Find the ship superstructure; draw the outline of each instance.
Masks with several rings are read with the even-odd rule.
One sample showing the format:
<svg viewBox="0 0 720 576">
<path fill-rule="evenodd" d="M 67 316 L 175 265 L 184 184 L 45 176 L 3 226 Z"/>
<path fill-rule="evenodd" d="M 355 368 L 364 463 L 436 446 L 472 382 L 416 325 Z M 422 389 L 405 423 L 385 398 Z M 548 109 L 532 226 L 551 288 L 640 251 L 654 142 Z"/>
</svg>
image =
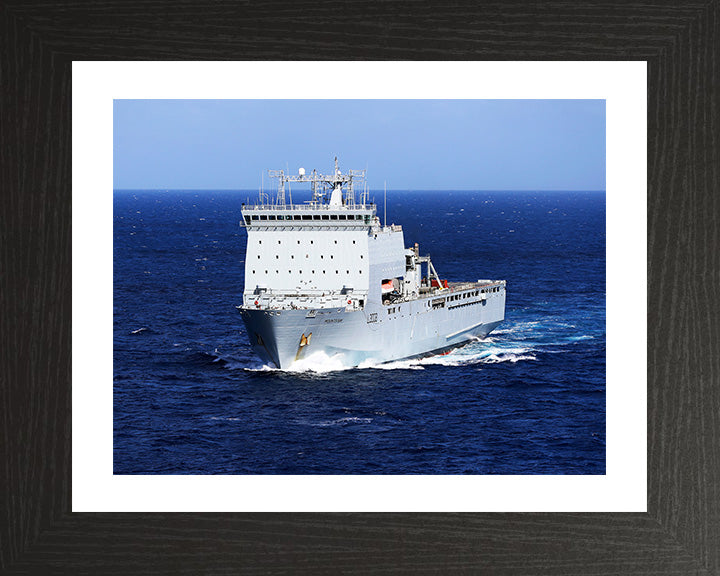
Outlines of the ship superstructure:
<svg viewBox="0 0 720 576">
<path fill-rule="evenodd" d="M 351 170 L 343 175 L 335 158 L 335 171 L 328 175 L 302 169 L 291 175 L 282 170 L 270 171 L 270 176 L 279 179 L 277 194 L 273 199 L 261 191 L 259 203 L 242 206 L 243 225 L 248 232 L 243 303 L 239 308 L 253 348 L 264 361 L 282 370 L 318 351 L 337 358 L 346 366 L 382 362 L 440 352 L 461 345 L 474 338 L 483 338 L 504 319 L 505 281 L 449 282 L 440 279 L 429 257 L 420 255 L 418 244 L 406 249 L 401 226 L 381 224 L 375 204 L 369 201 L 364 170 Z M 312 191 L 311 201 L 293 205 L 290 183 L 309 183 Z"/>
</svg>

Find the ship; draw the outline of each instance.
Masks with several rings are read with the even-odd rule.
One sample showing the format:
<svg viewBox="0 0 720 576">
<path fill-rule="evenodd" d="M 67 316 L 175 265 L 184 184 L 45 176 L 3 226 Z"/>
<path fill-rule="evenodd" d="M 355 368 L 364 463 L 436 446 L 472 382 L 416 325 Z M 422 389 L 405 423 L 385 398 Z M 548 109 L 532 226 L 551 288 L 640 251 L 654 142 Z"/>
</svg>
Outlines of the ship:
<svg viewBox="0 0 720 576">
<path fill-rule="evenodd" d="M 370 200 L 365 170 L 340 171 L 337 158 L 331 175 L 301 169 L 292 174 L 283 170 L 268 170 L 270 177 L 278 180 L 277 194 L 271 195 L 261 189 L 257 203 L 243 203 L 241 225 L 247 232 L 244 292 L 239 310 L 253 350 L 268 366 L 283 370 L 291 368 L 296 362 L 309 358 L 331 358 L 344 367 L 375 365 L 403 359 L 441 354 L 486 336 L 505 319 L 506 280 L 448 281 L 439 277 L 429 255 L 421 255 L 418 244 L 406 248 L 401 225 L 381 223 L 375 202 Z M 310 184 L 311 200 L 298 203 L 292 202 L 292 184 Z"/>
</svg>

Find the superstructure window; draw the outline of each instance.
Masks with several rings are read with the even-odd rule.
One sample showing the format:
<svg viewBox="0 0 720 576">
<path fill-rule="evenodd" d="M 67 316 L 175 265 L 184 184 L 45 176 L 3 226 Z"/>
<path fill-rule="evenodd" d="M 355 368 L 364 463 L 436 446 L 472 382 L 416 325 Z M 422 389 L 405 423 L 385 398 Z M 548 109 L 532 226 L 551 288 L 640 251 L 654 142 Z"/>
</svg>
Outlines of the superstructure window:
<svg viewBox="0 0 720 576">
<path fill-rule="evenodd" d="M 339 216 L 339 220 L 346 220 L 347 218 L 347 216 L 343 214 L 342 214 L 340 215 Z"/>
<path fill-rule="evenodd" d="M 260 215 L 260 219 L 261 221 L 265 221 L 268 220 L 268 216 L 266 215 Z"/>
<path fill-rule="evenodd" d="M 327 214 L 323 215 L 322 216 L 322 220 L 327 220 L 329 219 L 329 215 L 325 215 Z"/>
<path fill-rule="evenodd" d="M 276 220 L 276 216 L 274 215 L 268 215 L 268 220 Z"/>
<path fill-rule="evenodd" d="M 259 220 L 259 216 L 257 215 L 253 215 L 251 216 L 252 220 L 256 221 Z"/>
<path fill-rule="evenodd" d="M 312 215 L 308 215 L 304 214 L 303 216 L 302 214 L 302 220 L 306 221 L 308 220 L 312 220 Z"/>
<path fill-rule="evenodd" d="M 293 220 L 301 220 L 301 216 L 299 215 L 294 215 L 292 216 Z"/>
<path fill-rule="evenodd" d="M 336 220 L 338 219 L 338 215 L 334 214 L 333 214 L 329 216 L 331 220 Z"/>
</svg>

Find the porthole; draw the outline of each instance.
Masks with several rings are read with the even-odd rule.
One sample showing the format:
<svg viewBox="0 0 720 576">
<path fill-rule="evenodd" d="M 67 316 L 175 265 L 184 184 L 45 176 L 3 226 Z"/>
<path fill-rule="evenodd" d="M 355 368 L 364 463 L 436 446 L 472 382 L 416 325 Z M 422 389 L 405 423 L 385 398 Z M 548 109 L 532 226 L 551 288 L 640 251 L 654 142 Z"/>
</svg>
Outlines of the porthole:
<svg viewBox="0 0 720 576">
<path fill-rule="evenodd" d="M 260 259 L 260 255 L 258 255 L 257 258 Z"/>
</svg>

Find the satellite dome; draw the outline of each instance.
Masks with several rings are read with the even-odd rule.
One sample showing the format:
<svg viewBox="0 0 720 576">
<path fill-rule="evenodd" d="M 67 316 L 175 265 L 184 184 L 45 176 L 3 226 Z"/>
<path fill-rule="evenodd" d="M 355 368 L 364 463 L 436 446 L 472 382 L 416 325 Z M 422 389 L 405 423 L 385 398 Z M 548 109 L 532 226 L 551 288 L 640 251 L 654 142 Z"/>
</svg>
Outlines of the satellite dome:
<svg viewBox="0 0 720 576">
<path fill-rule="evenodd" d="M 305 169 L 302 167 L 300 167 L 298 171 L 300 176 L 304 176 L 305 174 Z"/>
</svg>

